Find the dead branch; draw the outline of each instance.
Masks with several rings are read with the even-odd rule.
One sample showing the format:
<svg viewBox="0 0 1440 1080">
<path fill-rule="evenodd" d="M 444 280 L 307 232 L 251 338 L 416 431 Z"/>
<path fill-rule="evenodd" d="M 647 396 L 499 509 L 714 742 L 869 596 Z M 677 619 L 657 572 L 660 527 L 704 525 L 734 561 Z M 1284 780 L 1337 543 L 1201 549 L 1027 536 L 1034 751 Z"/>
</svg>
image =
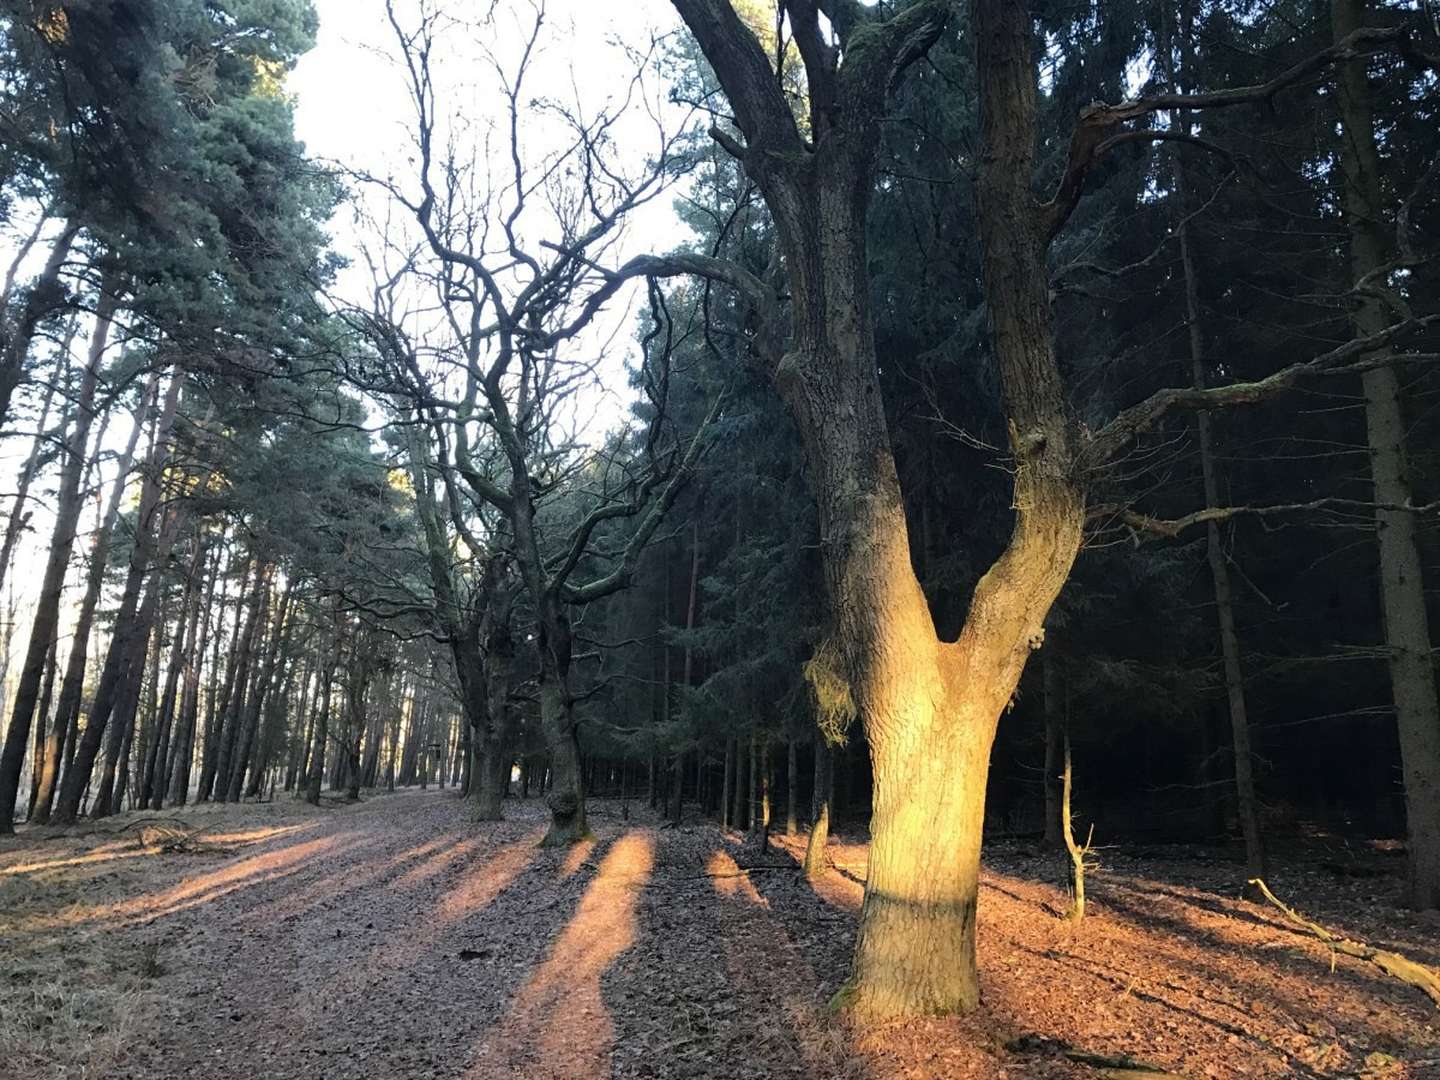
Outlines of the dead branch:
<svg viewBox="0 0 1440 1080">
<path fill-rule="evenodd" d="M 1248 881 L 1255 888 L 1293 924 L 1329 945 L 1333 953 L 1339 953 L 1369 962 L 1388 974 L 1424 992 L 1436 1005 L 1440 1007 L 1440 973 L 1397 953 L 1372 947 L 1364 943 L 1341 937 L 1306 919 L 1276 898 L 1263 881 L 1259 878 Z"/>
</svg>

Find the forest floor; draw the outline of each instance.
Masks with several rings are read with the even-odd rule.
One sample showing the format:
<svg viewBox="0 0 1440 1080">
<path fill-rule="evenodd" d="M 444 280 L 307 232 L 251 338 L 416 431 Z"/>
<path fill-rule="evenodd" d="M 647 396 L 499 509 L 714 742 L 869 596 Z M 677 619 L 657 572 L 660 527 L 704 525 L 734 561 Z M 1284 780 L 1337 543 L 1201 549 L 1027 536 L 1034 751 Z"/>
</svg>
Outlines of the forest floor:
<svg viewBox="0 0 1440 1080">
<path fill-rule="evenodd" d="M 825 1007 L 845 976 L 865 872 L 865 844 L 841 837 L 828 876 L 811 886 L 795 868 L 801 841 L 782 837 L 766 857 L 707 823 L 662 828 L 639 809 L 625 822 L 617 802 L 597 800 L 591 809 L 595 840 L 569 851 L 541 850 L 542 803 L 510 801 L 504 824 L 468 825 L 453 792 L 430 789 L 316 809 L 289 801 L 117 817 L 86 836 L 37 831 L 0 843 L 0 1074 L 7 1077 L 204 1078 L 420 1077 L 633 1078 L 1131 1077 L 1144 1074 L 1079 1064 L 1066 1051 L 1130 1057 L 1184 1076 L 1440 1077 L 1440 1012 L 1417 991 L 1294 930 L 1274 909 L 1236 899 L 1244 866 L 1199 847 L 1107 852 L 1091 881 L 1092 911 L 1078 928 L 1055 915 L 1066 904 L 1057 859 L 1015 842 L 987 847 L 979 941 L 984 1005 L 975 1015 L 855 1030 Z M 1340 859 L 1309 855 L 1270 881 L 1279 896 L 1325 926 L 1433 965 L 1440 962 L 1440 924 L 1397 907 L 1399 859 L 1349 852 Z"/>
</svg>

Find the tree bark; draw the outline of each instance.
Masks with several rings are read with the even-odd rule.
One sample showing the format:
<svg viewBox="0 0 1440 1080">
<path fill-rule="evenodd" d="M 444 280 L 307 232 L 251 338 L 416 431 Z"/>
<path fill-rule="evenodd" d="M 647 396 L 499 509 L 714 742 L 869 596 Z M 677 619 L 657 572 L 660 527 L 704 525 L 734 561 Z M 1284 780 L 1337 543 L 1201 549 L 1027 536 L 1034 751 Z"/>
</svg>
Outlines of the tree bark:
<svg viewBox="0 0 1440 1080">
<path fill-rule="evenodd" d="M 1417 515 L 1405 511 L 1376 508 L 1383 622 L 1404 776 L 1407 823 L 1410 903 L 1420 909 L 1440 908 L 1440 709 L 1424 593 L 1423 569 L 1417 542 Z M 1388 245 L 1381 187 L 1382 176 L 1364 58 L 1340 63 L 1338 86 L 1342 139 L 1341 162 L 1344 178 L 1344 214 L 1351 241 L 1351 278 L 1357 285 L 1385 265 Z M 1406 426 L 1399 375 L 1393 366 L 1381 363 L 1362 375 L 1374 499 L 1379 507 L 1411 506 L 1413 493 L 1405 442 Z M 1390 322 L 1382 301 L 1368 291 L 1360 295 L 1351 310 L 1355 331 L 1362 336 L 1383 328 Z M 1337 42 L 1364 23 L 1365 0 L 1332 0 L 1332 31 Z M 1391 351 L 1387 348 L 1372 356 L 1382 361 Z"/>
<path fill-rule="evenodd" d="M 797 809 L 798 793 L 798 753 L 796 740 L 792 738 L 787 741 L 787 803 L 786 836 L 795 836 L 798 832 L 798 813 Z"/>
<path fill-rule="evenodd" d="M 331 699 L 335 670 L 338 665 L 341 649 L 339 617 L 337 608 L 333 631 L 334 639 L 331 651 L 323 666 L 319 703 L 316 710 L 310 754 L 309 770 L 305 785 L 305 799 L 312 805 L 319 805 L 323 779 Z"/>
</svg>

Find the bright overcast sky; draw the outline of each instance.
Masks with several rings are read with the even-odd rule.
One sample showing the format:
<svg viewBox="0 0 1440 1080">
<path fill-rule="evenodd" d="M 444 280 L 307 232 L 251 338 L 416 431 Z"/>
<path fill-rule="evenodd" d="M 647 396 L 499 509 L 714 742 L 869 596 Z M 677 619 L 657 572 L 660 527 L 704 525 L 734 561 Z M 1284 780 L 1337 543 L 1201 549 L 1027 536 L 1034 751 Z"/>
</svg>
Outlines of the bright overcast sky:
<svg viewBox="0 0 1440 1080">
<path fill-rule="evenodd" d="M 321 20 L 317 47 L 302 58 L 287 85 L 296 100 L 297 133 L 312 156 L 378 175 L 414 176 L 410 147 L 413 107 L 383 0 L 314 0 Z M 668 0 L 547 0 L 542 34 L 525 83 L 524 101 L 545 97 L 569 106 L 577 100 L 590 115 L 629 92 L 636 68 L 625 57 L 624 47 L 644 52 L 657 36 L 674 33 L 680 23 Z M 504 116 L 485 49 L 512 70 L 534 17 L 532 0 L 500 0 L 493 22 L 476 40 L 459 31 L 438 42 L 436 68 L 441 125 L 451 120 L 475 130 Z M 577 421 L 596 437 L 622 416 L 630 398 L 624 363 L 634 360 L 632 292 L 576 346 L 606 356 L 600 372 L 604 387 Z M 672 249 L 684 236 L 666 193 L 629 218 L 622 243 L 605 260 L 617 262 L 637 253 Z M 639 162 L 655 147 L 654 125 L 637 106 L 630 126 L 616 125 L 616 141 Z M 332 225 L 337 250 L 349 258 L 367 238 L 343 208 Z M 342 275 L 337 289 L 345 299 L 364 303 L 370 277 L 357 258 L 350 271 Z M 429 0 L 429 6 L 477 21 L 490 7 L 482 0 Z M 396 0 L 397 17 L 407 27 L 417 24 L 422 0 Z M 521 133 L 531 146 L 545 141 L 538 119 Z M 667 88 L 652 81 L 648 97 L 663 100 Z M 671 105 L 668 121 L 679 125 L 686 112 Z M 508 142 L 502 137 L 493 151 L 508 155 Z M 502 176 L 509 166 L 504 157 L 495 163 Z"/>
</svg>

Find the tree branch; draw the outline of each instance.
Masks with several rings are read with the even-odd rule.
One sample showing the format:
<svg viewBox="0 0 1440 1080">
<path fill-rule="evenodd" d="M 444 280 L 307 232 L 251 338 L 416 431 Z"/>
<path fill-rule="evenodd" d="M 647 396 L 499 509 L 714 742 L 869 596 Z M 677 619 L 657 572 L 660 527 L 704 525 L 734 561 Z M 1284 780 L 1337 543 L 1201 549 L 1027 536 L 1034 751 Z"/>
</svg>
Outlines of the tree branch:
<svg viewBox="0 0 1440 1080">
<path fill-rule="evenodd" d="M 1082 471 L 1099 467 L 1113 458 L 1138 435 L 1150 429 L 1167 414 L 1177 409 L 1201 410 L 1257 404 L 1291 389 L 1303 378 L 1333 373 L 1341 369 L 1344 362 L 1384 348 L 1401 335 L 1440 322 L 1440 313 L 1401 321 L 1373 334 L 1351 340 L 1311 360 L 1294 363 L 1262 379 L 1207 388 L 1167 388 L 1124 410 L 1091 437 L 1078 458 Z M 1392 360 L 1403 361 L 1406 357 L 1400 356 Z"/>
</svg>

